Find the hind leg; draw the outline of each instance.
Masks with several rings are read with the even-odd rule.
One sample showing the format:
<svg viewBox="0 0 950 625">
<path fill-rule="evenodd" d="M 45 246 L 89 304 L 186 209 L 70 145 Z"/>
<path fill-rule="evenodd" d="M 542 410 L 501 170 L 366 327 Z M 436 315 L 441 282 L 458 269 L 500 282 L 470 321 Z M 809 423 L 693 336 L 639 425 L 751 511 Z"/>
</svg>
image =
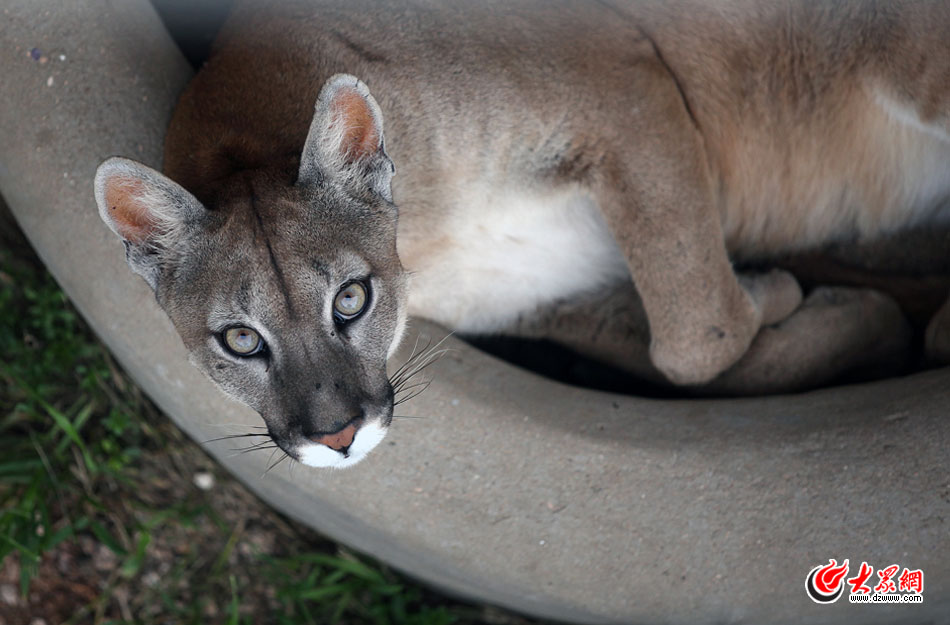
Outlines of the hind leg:
<svg viewBox="0 0 950 625">
<path fill-rule="evenodd" d="M 516 323 L 500 332 L 500 334 L 522 338 L 549 340 L 568 348 L 585 357 L 616 367 L 645 380 L 660 384 L 669 384 L 665 377 L 653 366 L 650 357 L 650 333 L 646 315 L 639 297 L 631 282 L 605 287 L 543 306 L 534 314 L 519 319 Z"/>
<path fill-rule="evenodd" d="M 910 326 L 896 302 L 890 297 L 874 290 L 839 287 L 821 287 L 812 292 L 797 311 L 782 322 L 762 329 L 742 359 L 702 390 L 720 394 L 752 394 L 796 391 L 831 382 L 845 374 L 858 372 L 873 377 L 897 373 L 904 367 L 910 354 L 911 338 Z"/>
<path fill-rule="evenodd" d="M 873 290 L 836 287 L 816 289 L 792 315 L 780 322 L 762 328 L 745 355 L 732 367 L 709 384 L 691 388 L 700 393 L 745 395 L 799 390 L 831 382 L 856 369 L 871 373 L 894 372 L 902 366 L 909 350 L 910 329 L 899 308 L 891 298 Z M 670 384 L 651 362 L 649 324 L 640 299 L 632 284 L 627 283 L 555 303 L 520 321 L 502 333 L 509 335 L 552 340 L 585 356 L 617 367 L 643 379 L 662 385 Z M 758 279 L 740 274 L 740 281 L 755 288 L 766 288 L 771 280 L 780 278 L 765 274 Z"/>
<path fill-rule="evenodd" d="M 639 378 L 661 386 L 669 386 L 671 381 L 654 365 L 651 349 L 653 344 L 649 320 L 641 298 L 633 284 L 628 282 L 604 287 L 555 302 L 541 308 L 533 315 L 523 317 L 510 327 L 502 330 L 500 334 L 523 338 L 551 340 L 584 356 L 630 373 Z M 760 307 L 762 323 L 769 324 L 777 322 L 791 314 L 801 302 L 801 290 L 792 275 L 780 269 L 765 273 L 744 273 L 737 276 L 739 284 Z M 685 351 L 689 351 L 694 346 L 686 346 Z"/>
</svg>

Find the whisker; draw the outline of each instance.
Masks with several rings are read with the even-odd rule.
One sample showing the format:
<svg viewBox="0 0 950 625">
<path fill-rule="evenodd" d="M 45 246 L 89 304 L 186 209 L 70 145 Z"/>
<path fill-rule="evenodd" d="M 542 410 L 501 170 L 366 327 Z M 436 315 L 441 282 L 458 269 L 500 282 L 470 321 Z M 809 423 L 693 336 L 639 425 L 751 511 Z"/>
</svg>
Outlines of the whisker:
<svg viewBox="0 0 950 625">
<path fill-rule="evenodd" d="M 425 419 L 429 417 L 421 416 L 399 415 L 392 415 L 392 418 L 397 419 Z"/>
<path fill-rule="evenodd" d="M 434 345 L 431 345 L 431 338 L 427 342 L 426 347 L 417 354 L 414 346 L 413 352 L 404 364 L 397 371 L 393 376 L 394 380 L 398 378 L 400 373 L 402 373 L 406 368 L 417 360 L 423 360 L 434 352 L 450 337 L 454 335 L 454 332 L 451 332 L 446 335 Z"/>
<path fill-rule="evenodd" d="M 447 340 L 454 334 L 450 333 L 446 335 L 435 344 L 433 345 L 427 345 L 426 349 L 420 351 L 416 358 L 421 358 L 438 350 L 443 344 Z M 451 349 L 450 347 L 445 349 Z"/>
<path fill-rule="evenodd" d="M 405 367 L 406 363 L 411 362 L 415 356 L 421 339 L 421 335 L 417 335 L 417 337 L 413 348 L 409 356 L 406 361 L 401 368 Z M 431 343 L 431 338 L 428 342 Z M 426 347 L 422 350 L 425 351 Z"/>
<path fill-rule="evenodd" d="M 417 397 L 422 393 L 428 388 L 429 384 L 427 383 L 426 385 L 419 389 L 413 392 L 408 396 L 399 399 L 393 402 L 394 407 L 409 401 Z"/>
<path fill-rule="evenodd" d="M 271 449 L 276 450 L 280 448 L 276 445 L 272 445 L 274 446 L 269 446 L 263 447 L 256 449 L 250 449 L 240 452 L 240 454 L 246 454 L 254 451 Z"/>
<path fill-rule="evenodd" d="M 417 349 L 422 336 L 417 336 L 416 342 L 410 355 L 407 359 L 393 374 L 390 379 L 390 382 L 394 384 L 403 372 L 414 363 L 417 358 L 422 356 L 429 348 L 431 344 L 431 337 L 427 342 L 426 347 L 417 353 Z"/>
<path fill-rule="evenodd" d="M 416 341 L 409 356 L 403 364 L 399 366 L 389 379 L 393 391 L 394 407 L 411 400 L 417 397 L 431 385 L 432 379 L 423 379 L 419 381 L 412 381 L 421 373 L 440 360 L 448 353 L 455 350 L 451 348 L 438 349 L 455 333 L 451 331 L 433 345 L 431 337 L 428 338 L 425 347 L 419 350 L 421 335 L 417 336 Z M 394 418 L 423 418 L 407 416 L 393 415 Z"/>
<path fill-rule="evenodd" d="M 426 386 L 432 383 L 433 379 L 423 378 L 420 379 L 415 381 L 409 380 L 408 379 L 406 384 L 401 385 L 398 389 L 394 389 L 394 395 L 398 395 L 400 393 L 404 393 L 411 390 L 422 386 Z M 413 383 L 408 384 L 411 381 Z"/>
<path fill-rule="evenodd" d="M 419 363 L 413 363 L 414 365 L 410 370 L 404 371 L 398 376 L 394 376 L 394 378 L 391 382 L 394 386 L 398 386 L 441 359 L 446 354 L 453 350 L 450 348 L 434 351 L 438 344 L 433 349 L 420 355 Z"/>
<path fill-rule="evenodd" d="M 232 450 L 236 452 L 228 456 L 230 458 L 236 457 L 256 451 L 259 451 L 271 449 L 277 449 L 277 444 L 259 447 L 248 448 L 237 450 Z"/>
<path fill-rule="evenodd" d="M 418 396 L 419 393 L 417 393 L 412 395 L 394 402 L 394 407 L 398 406 L 414 399 Z"/>
<path fill-rule="evenodd" d="M 398 388 L 394 388 L 394 394 L 397 394 L 427 384 L 430 380 L 424 380 L 407 385 L 403 385 Z"/>
<path fill-rule="evenodd" d="M 204 441 L 200 444 L 205 444 L 224 440 L 228 440 L 237 438 L 250 437 L 264 437 L 269 435 L 265 433 L 244 433 L 242 434 L 235 434 L 209 439 Z"/>
<path fill-rule="evenodd" d="M 237 448 L 233 448 L 229 451 L 247 451 L 259 449 L 264 448 L 270 448 L 269 446 L 276 443 L 269 439 L 269 440 L 260 442 L 249 446 Z"/>
<path fill-rule="evenodd" d="M 402 379 L 398 385 L 393 387 L 393 391 L 398 393 L 400 391 L 411 387 L 412 385 L 406 386 L 411 382 L 418 385 L 419 381 L 415 378 L 437 361 L 432 361 L 419 366 L 417 370 L 413 370 L 412 375 L 407 376 L 403 381 Z"/>
<path fill-rule="evenodd" d="M 284 455 L 270 465 L 264 472 L 261 477 L 262 479 L 269 472 L 273 469 L 278 465 L 289 457 L 285 452 Z"/>
<path fill-rule="evenodd" d="M 277 452 L 277 448 L 275 445 L 275 449 L 274 449 L 268 458 L 267 463 L 269 464 Z M 261 479 L 266 473 L 266 469 L 265 472 L 260 475 Z"/>
<path fill-rule="evenodd" d="M 420 369 L 429 362 L 430 358 L 426 356 L 420 358 L 412 363 L 410 367 L 403 371 L 391 381 L 392 385 L 396 388 L 417 374 Z"/>
</svg>

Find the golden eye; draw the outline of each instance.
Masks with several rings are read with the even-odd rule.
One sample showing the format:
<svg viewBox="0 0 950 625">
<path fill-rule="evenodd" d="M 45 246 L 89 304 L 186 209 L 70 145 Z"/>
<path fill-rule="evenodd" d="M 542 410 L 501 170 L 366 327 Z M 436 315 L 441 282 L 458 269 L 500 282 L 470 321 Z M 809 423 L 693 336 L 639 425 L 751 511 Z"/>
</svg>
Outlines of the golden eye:
<svg viewBox="0 0 950 625">
<path fill-rule="evenodd" d="M 353 319 L 362 312 L 367 302 L 367 291 L 363 284 L 359 282 L 354 282 L 347 285 L 339 291 L 334 301 L 334 311 L 337 316 L 345 320 Z"/>
<path fill-rule="evenodd" d="M 260 336 L 255 330 L 244 327 L 235 327 L 227 329 L 224 335 L 225 344 L 233 353 L 239 356 L 249 356 L 255 354 L 260 351 L 263 346 L 263 342 Z"/>
</svg>

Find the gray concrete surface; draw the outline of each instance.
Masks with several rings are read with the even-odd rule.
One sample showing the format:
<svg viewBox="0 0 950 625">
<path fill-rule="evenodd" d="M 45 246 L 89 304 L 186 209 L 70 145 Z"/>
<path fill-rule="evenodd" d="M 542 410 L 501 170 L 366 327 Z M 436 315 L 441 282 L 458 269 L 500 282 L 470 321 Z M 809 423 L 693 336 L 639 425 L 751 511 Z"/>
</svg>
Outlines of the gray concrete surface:
<svg viewBox="0 0 950 625">
<path fill-rule="evenodd" d="M 229 455 L 227 442 L 208 446 L 215 457 L 272 505 L 350 545 L 453 592 L 548 617 L 595 623 L 950 623 L 950 369 L 904 379 L 788 397 L 734 401 L 652 401 L 579 390 L 544 381 L 449 340 L 455 351 L 435 368 L 433 387 L 404 410 L 426 418 L 400 420 L 383 446 L 352 471 L 330 472 L 283 465 L 261 478 L 266 456 Z M 174 99 L 190 73 L 146 2 L 94 0 L 58 4 L 20 1 L 5 4 L 0 22 L 0 190 L 39 253 L 88 320 L 146 392 L 194 439 L 203 440 L 261 422 L 251 412 L 226 400 L 187 364 L 182 346 L 143 282 L 126 269 L 122 248 L 97 218 L 91 182 L 98 161 L 118 153 L 158 166 L 162 134 Z M 814 605 L 804 594 L 806 572 L 831 558 L 924 569 L 924 604 L 917 606 Z M 441 330 L 418 321 L 416 331 L 439 337 Z M 31 48 L 41 49 L 45 64 L 28 56 Z"/>
</svg>

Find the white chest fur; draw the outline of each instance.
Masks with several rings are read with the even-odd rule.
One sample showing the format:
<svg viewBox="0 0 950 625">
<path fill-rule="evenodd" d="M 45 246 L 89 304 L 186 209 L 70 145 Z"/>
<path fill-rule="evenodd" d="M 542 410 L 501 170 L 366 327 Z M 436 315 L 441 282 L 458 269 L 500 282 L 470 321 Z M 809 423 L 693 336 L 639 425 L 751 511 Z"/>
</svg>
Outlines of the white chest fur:
<svg viewBox="0 0 950 625">
<path fill-rule="evenodd" d="M 540 193 L 484 189 L 475 189 L 459 198 L 433 233 L 430 228 L 425 237 L 400 238 L 400 252 L 407 269 L 413 272 L 410 285 L 409 314 L 434 320 L 462 332 L 482 333 L 500 329 L 515 321 L 519 315 L 533 312 L 538 305 L 628 278 L 629 273 L 623 257 L 592 199 L 575 188 Z"/>
</svg>

